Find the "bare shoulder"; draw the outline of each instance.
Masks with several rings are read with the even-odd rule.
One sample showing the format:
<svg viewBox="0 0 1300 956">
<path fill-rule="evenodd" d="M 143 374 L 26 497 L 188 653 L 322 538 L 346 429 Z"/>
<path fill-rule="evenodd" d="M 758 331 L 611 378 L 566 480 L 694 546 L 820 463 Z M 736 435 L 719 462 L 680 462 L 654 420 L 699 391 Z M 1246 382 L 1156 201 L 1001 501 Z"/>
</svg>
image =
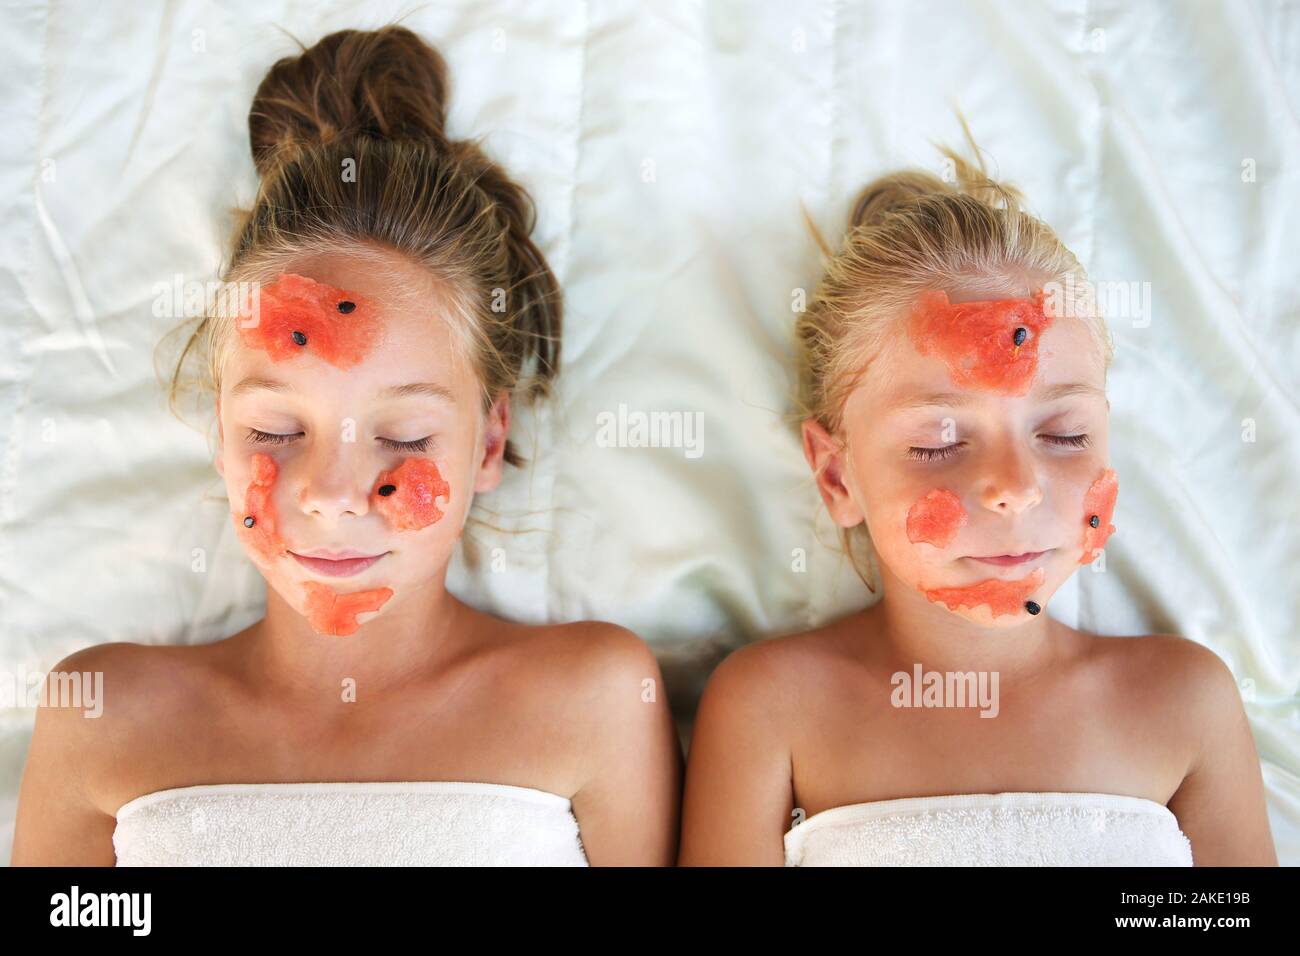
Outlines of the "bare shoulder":
<svg viewBox="0 0 1300 956">
<path fill-rule="evenodd" d="M 766 638 L 738 647 L 713 670 L 699 705 L 701 717 L 707 712 L 716 717 L 721 712 L 753 719 L 772 720 L 788 727 L 796 716 L 814 709 L 815 701 L 831 682 L 842 680 L 854 658 L 844 639 L 849 619 L 843 619 L 816 629 Z"/>
<path fill-rule="evenodd" d="M 1173 634 L 1157 634 L 1138 639 L 1149 645 L 1147 662 L 1155 672 L 1165 674 L 1174 698 L 1168 702 L 1201 729 L 1206 721 L 1227 715 L 1226 706 L 1242 711 L 1241 692 L 1235 676 L 1225 661 L 1211 649 L 1195 641 Z"/>
<path fill-rule="evenodd" d="M 782 838 L 791 818 L 795 797 L 795 769 L 802 742 L 824 713 L 827 688 L 838 679 L 835 662 L 844 660 L 846 645 L 842 621 L 822 628 L 761 639 L 733 650 L 714 670 L 701 696 L 689 745 L 689 766 L 683 804 L 683 835 L 680 865 L 780 865 L 783 859 Z"/>
<path fill-rule="evenodd" d="M 144 711 L 155 717 L 159 707 L 172 697 L 185 694 L 186 674 L 192 673 L 197 656 L 177 652 L 185 649 L 173 647 L 158 647 L 127 642 L 113 642 L 84 648 L 67 656 L 52 667 L 46 677 L 46 697 L 65 705 L 70 701 L 76 688 L 95 697 L 96 717 L 107 722 L 100 726 L 118 726 Z"/>
<path fill-rule="evenodd" d="M 150 645 L 127 642 L 113 642 L 83 649 L 60 662 L 54 670 L 102 677 L 105 715 L 121 723 L 141 717 L 153 722 L 168 716 L 171 707 L 179 711 L 193 710 L 198 692 L 207 688 L 220 669 L 215 664 L 219 642 L 202 645 Z"/>
<path fill-rule="evenodd" d="M 1226 663 L 1211 649 L 1193 640 L 1174 634 L 1159 633 L 1133 637 L 1093 638 L 1104 666 L 1113 672 L 1110 676 L 1122 680 L 1126 685 L 1139 684 L 1166 697 L 1189 698 L 1222 702 L 1224 695 L 1237 695 L 1236 680 Z"/>
<path fill-rule="evenodd" d="M 573 662 L 582 664 L 584 669 L 597 675 L 615 676 L 630 671 L 644 676 L 647 667 L 657 670 L 656 659 L 648 644 L 638 635 L 629 629 L 613 623 L 589 620 L 554 626 L 549 639 L 565 649 L 573 657 Z"/>
<path fill-rule="evenodd" d="M 594 726 L 588 722 L 593 737 L 600 734 L 620 734 L 638 726 L 650 733 L 661 721 L 657 710 L 669 714 L 669 697 L 656 656 L 648 644 L 632 631 L 621 626 L 605 622 L 586 621 L 562 626 L 555 639 L 566 651 L 558 657 L 559 666 L 566 666 L 575 691 L 588 703 L 588 718 L 596 720 Z M 646 707 L 657 702 L 660 707 Z"/>
<path fill-rule="evenodd" d="M 582 728 L 590 746 L 637 749 L 633 737 L 657 736 L 662 728 L 671 724 L 668 689 L 664 685 L 659 663 L 651 647 L 636 633 L 617 624 L 596 621 L 581 621 L 556 626 L 540 640 L 545 642 L 535 655 L 563 686 L 572 703 L 574 723 Z"/>
<path fill-rule="evenodd" d="M 668 697 L 657 659 L 648 644 L 628 628 L 606 622 L 583 621 L 568 624 L 526 628 L 513 639 L 522 663 L 512 673 L 526 675 L 527 683 L 515 696 L 525 720 L 546 729 L 546 743 L 562 754 L 567 776 L 563 792 L 573 794 L 575 811 L 581 820 L 586 844 L 605 860 L 644 859 L 670 860 L 675 850 L 680 752 Z M 633 805 L 643 817 L 634 821 L 627 816 Z"/>
<path fill-rule="evenodd" d="M 203 655 L 198 648 L 158 647 L 127 642 L 113 642 L 84 648 L 63 658 L 48 671 L 39 704 L 30 760 L 76 764 L 87 799 L 108 812 L 115 810 L 119 787 L 116 776 L 133 765 L 141 731 L 153 727 L 173 727 L 188 714 L 193 714 Z"/>
<path fill-rule="evenodd" d="M 724 665 L 738 672 L 747 671 L 756 676 L 761 673 L 779 674 L 783 678 L 788 678 L 791 674 L 818 677 L 825 668 L 843 663 L 847 650 L 844 635 L 862 617 L 858 614 L 843 618 L 814 629 L 765 638 L 741 647 L 732 653 L 717 670 L 721 671 Z"/>
<path fill-rule="evenodd" d="M 545 717 L 547 727 L 569 727 L 575 742 L 590 741 L 596 734 L 629 730 L 629 722 L 647 719 L 645 703 L 668 702 L 659 666 L 652 649 L 633 630 L 611 623 L 594 620 L 551 625 L 526 625 L 503 622 L 499 632 L 505 653 L 491 669 L 495 676 L 494 697 L 503 693 L 527 714 Z"/>
<path fill-rule="evenodd" d="M 1258 751 L 1237 680 L 1228 664 L 1209 648 L 1194 641 L 1168 634 L 1155 634 L 1129 640 L 1125 653 L 1131 658 L 1134 679 L 1145 679 L 1154 694 L 1151 706 L 1160 709 L 1158 716 L 1176 739 L 1184 759 L 1182 777 L 1175 781 L 1167 804 L 1192 845 L 1194 862 L 1200 866 L 1276 865 L 1277 857 L 1269 826 L 1266 796 Z"/>
<path fill-rule="evenodd" d="M 156 735 L 176 738 L 192 726 L 206 729 L 213 708 L 228 702 L 238 684 L 224 664 L 225 652 L 231 638 L 195 645 L 152 645 L 128 642 L 114 642 L 85 649 L 68 659 L 68 665 L 84 672 L 103 674 L 104 729 L 112 729 L 124 745 L 130 742 L 147 747 Z"/>
<path fill-rule="evenodd" d="M 635 632 L 616 624 L 598 621 L 580 621 L 570 623 L 536 626 L 513 624 L 508 627 L 509 641 L 517 667 L 531 679 L 561 680 L 574 693 L 596 693 L 613 685 L 624 685 L 628 681 L 658 680 L 659 671 L 654 652 Z"/>
<path fill-rule="evenodd" d="M 1235 677 L 1226 663 L 1211 649 L 1195 641 L 1173 634 L 1160 633 L 1133 637 L 1095 638 L 1104 678 L 1115 691 L 1146 709 L 1149 716 L 1179 730 L 1187 744 L 1195 749 L 1210 731 L 1217 720 L 1243 711 L 1240 690 Z"/>
</svg>

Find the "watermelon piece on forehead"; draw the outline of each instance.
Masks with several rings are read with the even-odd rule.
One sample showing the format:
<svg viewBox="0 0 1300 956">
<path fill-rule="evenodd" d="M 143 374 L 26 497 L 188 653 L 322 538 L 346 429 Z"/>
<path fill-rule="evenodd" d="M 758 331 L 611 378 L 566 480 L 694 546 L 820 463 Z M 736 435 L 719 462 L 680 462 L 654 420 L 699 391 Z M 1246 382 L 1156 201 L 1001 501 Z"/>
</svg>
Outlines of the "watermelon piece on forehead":
<svg viewBox="0 0 1300 956">
<path fill-rule="evenodd" d="M 1037 368 L 1039 338 L 1052 323 L 1052 317 L 1045 312 L 1042 294 L 1036 294 L 1031 300 L 1011 299 L 950 304 L 946 291 L 922 292 L 908 319 L 908 333 L 919 355 L 936 355 L 945 362 L 954 386 L 984 390 L 999 394 L 1018 396 L 1028 392 Z"/>
<path fill-rule="evenodd" d="M 360 295 L 290 273 L 285 273 L 275 282 L 256 291 L 257 309 L 251 320 L 238 322 L 240 335 L 245 346 L 263 351 L 275 362 L 288 361 L 306 354 L 313 355 L 340 369 L 351 368 L 363 361 L 382 340 L 382 327 L 372 304 Z"/>
</svg>

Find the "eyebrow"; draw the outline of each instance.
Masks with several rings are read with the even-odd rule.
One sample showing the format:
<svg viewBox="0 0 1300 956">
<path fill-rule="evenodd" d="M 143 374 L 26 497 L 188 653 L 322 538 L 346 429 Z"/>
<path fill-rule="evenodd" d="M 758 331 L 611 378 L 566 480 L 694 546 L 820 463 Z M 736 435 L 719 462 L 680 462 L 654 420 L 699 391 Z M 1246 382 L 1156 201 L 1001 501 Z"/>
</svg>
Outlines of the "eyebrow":
<svg viewBox="0 0 1300 956">
<path fill-rule="evenodd" d="M 429 382 L 421 382 L 387 387 L 379 392 L 382 398 L 402 398 L 416 396 L 436 398 L 454 404 L 455 400 L 450 390 L 443 385 Z M 296 393 L 297 389 L 289 383 L 274 379 L 251 376 L 244 379 L 232 388 L 232 397 L 259 390 Z"/>
<path fill-rule="evenodd" d="M 454 404 L 454 397 L 449 389 L 437 383 L 423 382 L 425 383 L 413 383 L 385 388 L 381 393 L 382 397 L 393 398 L 400 398 L 413 396 L 432 397 Z"/>
<path fill-rule="evenodd" d="M 281 391 L 296 392 L 295 388 L 290 384 L 276 380 L 250 376 L 244 379 L 232 388 L 231 392 L 232 396 L 236 396 L 259 390 Z"/>
<path fill-rule="evenodd" d="M 890 410 L 904 410 L 927 407 L 962 407 L 974 401 L 976 396 L 969 392 L 941 392 L 923 395 L 913 398 L 904 398 L 890 405 Z M 1040 401 L 1053 401 L 1079 394 L 1105 397 L 1104 390 L 1088 383 L 1076 382 L 1074 383 L 1063 383 L 1035 392 L 1033 397 Z"/>
</svg>

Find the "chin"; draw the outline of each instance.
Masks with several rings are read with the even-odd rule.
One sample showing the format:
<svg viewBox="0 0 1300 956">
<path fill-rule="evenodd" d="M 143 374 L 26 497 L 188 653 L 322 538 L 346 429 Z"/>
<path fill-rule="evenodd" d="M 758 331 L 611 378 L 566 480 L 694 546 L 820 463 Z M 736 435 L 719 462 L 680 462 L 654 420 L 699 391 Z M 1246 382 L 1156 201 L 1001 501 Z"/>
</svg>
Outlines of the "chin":
<svg viewBox="0 0 1300 956">
<path fill-rule="evenodd" d="M 991 630 L 1005 630 L 1020 627 L 1032 621 L 1045 618 L 1050 609 L 1050 602 L 1056 591 L 1073 572 L 1072 568 L 1064 566 L 1058 555 L 1046 561 L 1032 561 L 1018 566 L 998 567 L 974 565 L 978 570 L 972 573 L 972 563 L 960 560 L 913 576 L 906 584 L 933 605 L 966 621 Z M 992 581 L 1012 583 L 1022 580 L 1040 571 L 1043 580 L 1030 590 L 1021 593 L 1003 597 L 1003 601 L 1014 601 L 1014 606 L 999 606 L 997 615 L 989 602 L 972 606 L 958 605 L 952 608 L 942 600 L 932 597 L 926 591 L 947 590 L 959 591 Z M 1025 606 L 1030 600 L 1040 607 L 1038 614 L 1031 614 Z"/>
<path fill-rule="evenodd" d="M 986 605 L 973 609 L 965 609 L 950 612 L 970 622 L 990 630 L 1007 630 L 1020 627 L 1031 621 L 1044 617 L 1049 611 L 1045 600 L 1040 598 L 1038 602 L 1042 608 L 1038 615 L 1030 615 L 1025 609 L 1011 614 L 1002 614 L 995 617 Z"/>
</svg>

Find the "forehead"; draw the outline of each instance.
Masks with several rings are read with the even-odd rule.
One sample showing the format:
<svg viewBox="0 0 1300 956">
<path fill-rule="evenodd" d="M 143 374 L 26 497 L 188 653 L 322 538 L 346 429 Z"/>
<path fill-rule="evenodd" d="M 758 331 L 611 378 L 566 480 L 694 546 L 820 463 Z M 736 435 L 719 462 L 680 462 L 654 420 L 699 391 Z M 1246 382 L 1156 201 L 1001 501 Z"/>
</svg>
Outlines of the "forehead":
<svg viewBox="0 0 1300 956">
<path fill-rule="evenodd" d="M 1056 317 L 1039 337 L 1037 364 L 1028 393 L 1022 396 L 1005 396 L 981 388 L 965 387 L 955 382 L 947 363 L 937 354 L 921 354 L 910 336 L 905 316 L 894 321 L 879 353 L 868 360 L 861 383 L 854 393 L 854 398 L 869 405 L 879 414 L 904 406 L 921 394 L 957 394 L 970 401 L 1026 401 L 1042 395 L 1055 386 L 1084 383 L 1104 392 L 1105 368 L 1101 352 L 1086 321 L 1074 316 Z M 967 294 L 960 297 L 963 302 L 985 301 L 979 296 Z"/>
<path fill-rule="evenodd" d="M 464 371 L 451 322 L 454 300 L 450 289 L 425 271 L 396 255 L 366 248 L 351 254 L 337 252 L 301 257 L 288 262 L 261 283 L 262 336 L 234 334 L 223 377 L 224 388 L 236 384 L 242 376 L 254 374 L 299 380 L 306 377 L 333 386 L 403 375 L 451 383 Z M 335 315 L 333 299 L 319 304 L 320 315 L 315 314 L 316 303 L 294 305 L 295 315 L 305 308 L 303 319 L 288 322 L 281 338 L 288 334 L 287 326 L 309 323 L 319 332 L 339 323 L 370 323 L 375 335 L 363 345 L 361 340 L 335 340 L 330 346 L 336 355 L 348 356 L 346 368 L 320 357 L 328 352 L 323 341 L 319 354 L 314 354 L 310 340 L 298 355 L 266 348 L 272 330 L 284 322 L 273 310 L 282 308 L 284 283 L 276 282 L 284 275 L 299 276 L 339 291 L 341 300 L 355 300 L 355 307 L 347 317 Z"/>
</svg>

